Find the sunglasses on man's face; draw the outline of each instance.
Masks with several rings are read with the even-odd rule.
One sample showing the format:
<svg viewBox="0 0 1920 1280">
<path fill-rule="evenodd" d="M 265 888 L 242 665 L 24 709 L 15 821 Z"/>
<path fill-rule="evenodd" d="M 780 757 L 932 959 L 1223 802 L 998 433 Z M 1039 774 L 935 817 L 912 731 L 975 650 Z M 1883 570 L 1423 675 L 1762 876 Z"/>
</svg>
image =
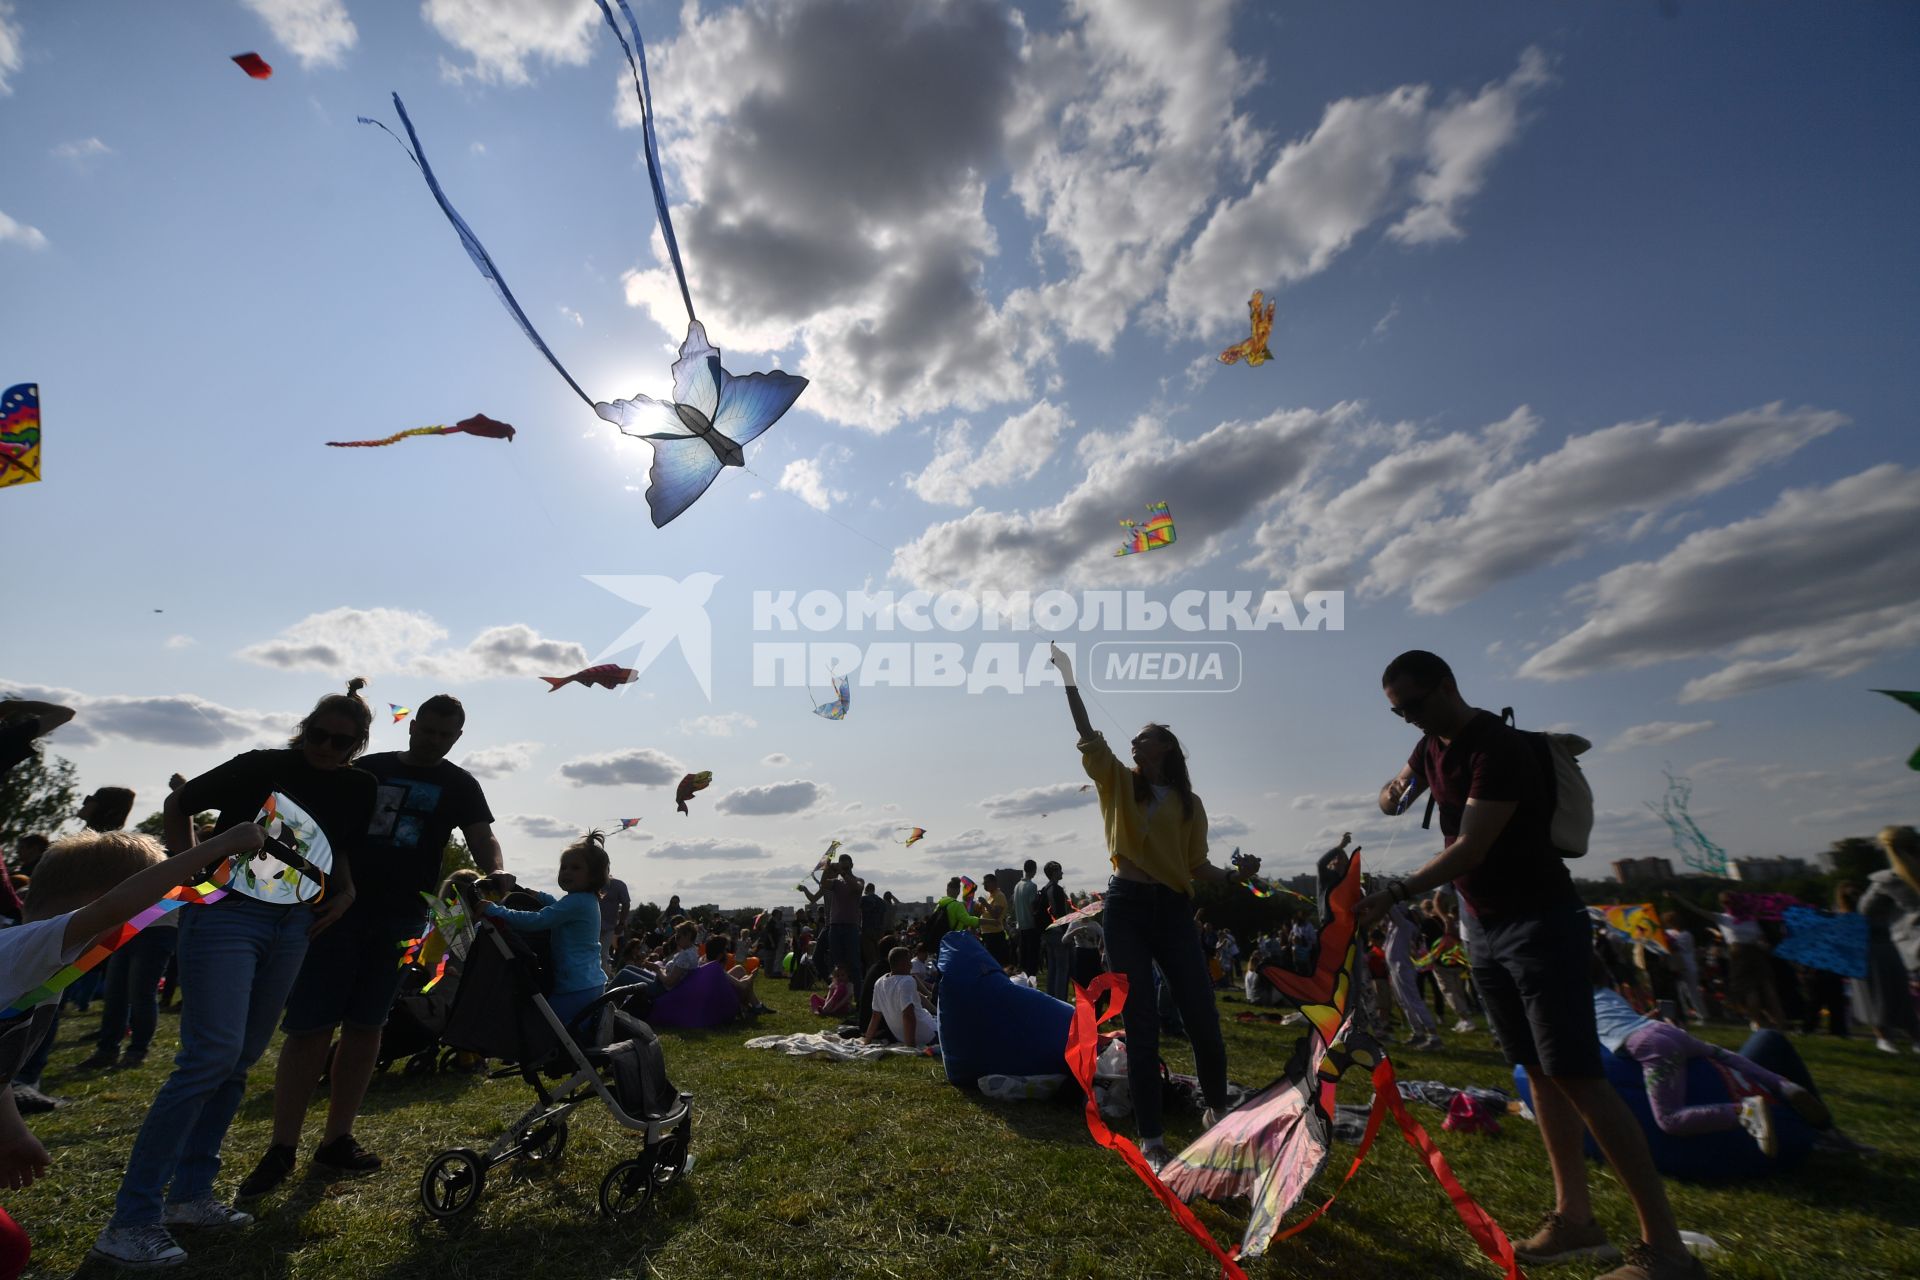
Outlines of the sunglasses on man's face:
<svg viewBox="0 0 1920 1280">
<path fill-rule="evenodd" d="M 330 746 L 340 749 L 350 749 L 358 745 L 361 736 L 356 733 L 331 733 L 310 727 L 304 731 L 303 740 L 308 745 L 321 748 Z"/>
<path fill-rule="evenodd" d="M 1418 714 L 1427 700 L 1432 697 L 1435 691 L 1430 691 L 1402 701 L 1399 706 L 1389 706 L 1392 714 L 1405 721 Z"/>
</svg>

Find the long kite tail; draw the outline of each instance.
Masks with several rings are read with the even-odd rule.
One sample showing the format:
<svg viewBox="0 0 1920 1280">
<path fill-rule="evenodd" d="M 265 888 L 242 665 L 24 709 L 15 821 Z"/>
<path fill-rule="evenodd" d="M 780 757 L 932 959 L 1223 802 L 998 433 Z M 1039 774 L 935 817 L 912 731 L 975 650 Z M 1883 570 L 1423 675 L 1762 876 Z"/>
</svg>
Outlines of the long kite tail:
<svg viewBox="0 0 1920 1280">
<path fill-rule="evenodd" d="M 690 323 L 696 318 L 676 237 L 670 218 L 663 182 L 643 41 L 636 20 L 626 0 L 617 0 L 632 35 L 631 46 L 618 26 L 607 0 L 596 0 L 606 20 L 627 56 L 634 79 L 636 94 L 643 114 L 643 141 L 650 183 L 658 220 Z"/>
<path fill-rule="evenodd" d="M 393 101 L 412 146 L 402 143 L 402 147 L 420 171 L 438 205 L 454 229 L 476 267 L 492 286 L 502 302 L 530 340 L 581 399 L 591 407 L 595 403 L 561 363 L 534 327 L 508 286 L 488 252 L 465 221 L 451 205 L 432 170 L 402 101 L 396 92 Z M 359 117 L 360 122 L 376 125 L 398 139 L 384 124 L 368 117 Z"/>
<path fill-rule="evenodd" d="M 443 425 L 435 425 L 406 430 L 381 439 L 353 441 L 336 441 L 326 442 L 328 447 L 381 447 L 390 445 L 406 438 L 424 435 L 442 435 L 450 433 L 454 429 Z"/>
</svg>

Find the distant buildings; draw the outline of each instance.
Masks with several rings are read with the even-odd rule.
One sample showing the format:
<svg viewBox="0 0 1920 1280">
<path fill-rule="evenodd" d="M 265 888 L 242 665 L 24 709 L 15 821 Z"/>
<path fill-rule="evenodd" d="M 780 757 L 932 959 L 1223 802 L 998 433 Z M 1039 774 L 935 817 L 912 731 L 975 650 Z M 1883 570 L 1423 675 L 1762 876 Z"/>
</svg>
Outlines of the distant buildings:
<svg viewBox="0 0 1920 1280">
<path fill-rule="evenodd" d="M 1616 860 L 1611 865 L 1616 882 L 1622 884 L 1672 880 L 1674 876 L 1670 861 L 1667 857 L 1651 856 L 1647 857 Z"/>
<path fill-rule="evenodd" d="M 1728 878 L 1738 881 L 1773 881 L 1817 874 L 1817 868 L 1806 859 L 1791 857 L 1772 857 L 1768 858 L 1733 858 L 1728 861 Z"/>
</svg>

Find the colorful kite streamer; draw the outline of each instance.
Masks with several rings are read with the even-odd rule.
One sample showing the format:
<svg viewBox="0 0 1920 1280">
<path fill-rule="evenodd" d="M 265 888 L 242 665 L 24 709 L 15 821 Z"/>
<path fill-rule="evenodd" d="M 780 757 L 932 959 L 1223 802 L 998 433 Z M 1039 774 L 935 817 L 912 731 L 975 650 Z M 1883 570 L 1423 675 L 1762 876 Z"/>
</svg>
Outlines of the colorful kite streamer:
<svg viewBox="0 0 1920 1280">
<path fill-rule="evenodd" d="M 1690 780 L 1667 772 L 1668 790 L 1659 807 L 1647 802 L 1645 806 L 1668 826 L 1674 846 L 1688 867 L 1702 874 L 1724 877 L 1727 870 L 1727 855 L 1725 850 L 1708 838 L 1688 812 L 1691 790 Z"/>
<path fill-rule="evenodd" d="M 511 441 L 516 433 L 515 428 L 508 424 L 494 420 L 483 414 L 478 414 L 450 426 L 438 425 L 409 429 L 381 439 L 353 441 L 326 441 L 328 447 L 345 447 L 366 448 L 387 446 L 407 438 L 422 436 L 442 436 L 456 434 L 467 434 L 489 438 Z"/>
<path fill-rule="evenodd" d="M 74 961 L 36 988 L 22 995 L 0 1018 L 7 1018 L 29 1012 L 38 1005 L 56 998 L 77 980 L 98 966 L 136 934 L 168 913 L 190 904 L 215 902 L 227 894 L 227 887 L 215 881 L 231 874 L 229 863 L 224 862 L 214 876 L 197 885 L 177 887 L 157 902 L 115 928 L 106 931 Z"/>
<path fill-rule="evenodd" d="M 9 387 L 0 397 L 0 488 L 41 481 L 40 462 L 41 429 L 38 384 L 24 383 Z"/>
</svg>

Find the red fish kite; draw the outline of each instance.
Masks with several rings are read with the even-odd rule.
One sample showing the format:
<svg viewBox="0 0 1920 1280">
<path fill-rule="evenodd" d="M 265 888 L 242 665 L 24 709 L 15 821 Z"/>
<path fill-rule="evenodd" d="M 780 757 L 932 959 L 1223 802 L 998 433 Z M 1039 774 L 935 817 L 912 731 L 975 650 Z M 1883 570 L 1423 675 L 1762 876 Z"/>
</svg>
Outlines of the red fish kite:
<svg viewBox="0 0 1920 1280">
<path fill-rule="evenodd" d="M 488 438 L 512 440 L 517 432 L 511 425 L 491 419 L 483 414 L 477 414 L 452 426 L 435 425 L 407 430 L 381 439 L 352 441 L 327 441 L 328 447 L 384 447 L 409 437 L 431 435 L 469 434 Z"/>
<path fill-rule="evenodd" d="M 273 73 L 272 67 L 256 53 L 250 52 L 232 56 L 232 60 L 252 78 L 263 80 L 269 79 Z"/>
<path fill-rule="evenodd" d="M 540 677 L 550 685 L 550 691 L 554 691 L 570 682 L 597 686 L 610 689 L 636 680 L 641 672 L 611 664 L 601 664 L 584 669 L 565 677 Z"/>
</svg>

